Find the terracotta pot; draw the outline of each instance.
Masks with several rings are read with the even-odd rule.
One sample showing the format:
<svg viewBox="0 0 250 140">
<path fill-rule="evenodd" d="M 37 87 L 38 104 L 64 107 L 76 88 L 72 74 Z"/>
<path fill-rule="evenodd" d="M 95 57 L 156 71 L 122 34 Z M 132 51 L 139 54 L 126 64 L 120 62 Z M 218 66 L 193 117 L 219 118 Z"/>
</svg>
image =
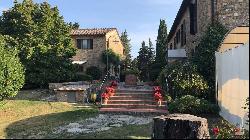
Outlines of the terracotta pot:
<svg viewBox="0 0 250 140">
<path fill-rule="evenodd" d="M 109 99 L 104 99 L 103 102 L 103 104 L 107 104 L 108 100 Z"/>
<path fill-rule="evenodd" d="M 162 102 L 161 100 L 158 100 L 157 103 L 158 106 L 161 106 Z"/>
</svg>

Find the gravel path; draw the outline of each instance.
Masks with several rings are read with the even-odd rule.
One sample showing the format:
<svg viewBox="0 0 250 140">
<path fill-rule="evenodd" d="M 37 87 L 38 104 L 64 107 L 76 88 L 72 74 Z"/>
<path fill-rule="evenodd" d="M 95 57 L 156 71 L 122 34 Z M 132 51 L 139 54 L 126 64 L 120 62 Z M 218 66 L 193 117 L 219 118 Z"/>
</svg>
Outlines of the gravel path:
<svg viewBox="0 0 250 140">
<path fill-rule="evenodd" d="M 76 122 L 68 124 L 64 126 L 61 126 L 55 129 L 54 134 L 68 133 L 72 134 L 83 133 L 90 133 L 103 131 L 108 130 L 115 127 L 121 127 L 125 125 L 141 125 L 150 123 L 153 121 L 153 117 L 151 116 L 143 117 L 127 115 L 117 115 L 103 114 L 99 114 L 99 115 L 93 118 L 89 118 L 83 121 Z"/>
</svg>

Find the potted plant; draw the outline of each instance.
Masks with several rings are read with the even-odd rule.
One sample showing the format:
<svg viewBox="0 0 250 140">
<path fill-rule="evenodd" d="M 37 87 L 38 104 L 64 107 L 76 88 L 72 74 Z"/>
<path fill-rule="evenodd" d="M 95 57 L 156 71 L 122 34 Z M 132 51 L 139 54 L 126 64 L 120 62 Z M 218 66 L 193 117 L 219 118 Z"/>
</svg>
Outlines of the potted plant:
<svg viewBox="0 0 250 140">
<path fill-rule="evenodd" d="M 161 106 L 163 98 L 161 92 L 162 94 L 162 90 L 160 86 L 156 86 L 154 87 L 153 87 L 155 94 L 154 92 L 154 97 L 156 101 L 158 106 Z"/>
<path fill-rule="evenodd" d="M 137 81 L 139 73 L 139 71 L 135 69 L 130 69 L 126 71 L 125 72 L 125 85 L 137 85 Z"/>
<path fill-rule="evenodd" d="M 109 96 L 114 96 L 115 92 L 115 89 L 112 87 L 106 87 L 106 94 L 107 92 Z"/>
<path fill-rule="evenodd" d="M 103 104 L 107 104 L 109 97 L 109 96 L 106 92 L 102 93 L 103 103 Z"/>
</svg>

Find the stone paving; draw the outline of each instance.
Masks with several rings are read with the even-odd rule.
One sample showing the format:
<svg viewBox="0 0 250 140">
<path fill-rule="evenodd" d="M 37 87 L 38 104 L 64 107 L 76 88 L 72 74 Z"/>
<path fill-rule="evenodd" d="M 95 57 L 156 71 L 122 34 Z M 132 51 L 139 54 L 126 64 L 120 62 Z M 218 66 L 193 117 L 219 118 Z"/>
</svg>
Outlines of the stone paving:
<svg viewBox="0 0 250 140">
<path fill-rule="evenodd" d="M 56 134 L 67 133 L 71 134 L 86 133 L 90 133 L 103 131 L 111 129 L 111 128 L 120 127 L 127 125 L 139 125 L 148 124 L 152 122 L 153 122 L 153 117 L 155 116 L 141 116 L 121 115 L 101 114 L 99 114 L 99 115 L 93 118 L 89 118 L 83 121 L 75 122 L 56 128 L 53 133 Z"/>
</svg>

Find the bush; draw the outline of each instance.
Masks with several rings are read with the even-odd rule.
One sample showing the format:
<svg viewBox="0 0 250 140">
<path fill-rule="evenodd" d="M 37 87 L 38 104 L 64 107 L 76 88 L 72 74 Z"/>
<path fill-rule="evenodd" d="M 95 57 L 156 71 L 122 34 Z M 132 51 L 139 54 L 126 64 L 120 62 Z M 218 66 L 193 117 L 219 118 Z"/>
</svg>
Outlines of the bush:
<svg viewBox="0 0 250 140">
<path fill-rule="evenodd" d="M 208 84 L 210 93 L 208 96 L 209 96 L 209 100 L 214 102 L 215 101 L 215 97 L 214 93 L 216 93 L 215 90 L 215 54 L 214 54 L 217 50 L 223 40 L 225 36 L 225 35 L 228 31 L 225 26 L 218 22 L 213 22 L 207 29 L 204 35 L 205 36 L 202 36 L 201 40 L 197 47 L 195 48 L 195 52 L 193 56 L 192 55 L 191 60 L 196 66 L 197 64 L 198 71 L 206 80 Z"/>
<path fill-rule="evenodd" d="M 91 75 L 89 75 L 82 73 L 76 73 L 72 80 L 73 82 L 82 81 L 92 81 L 93 79 Z"/>
<path fill-rule="evenodd" d="M 171 103 L 169 105 L 169 111 L 172 113 L 186 113 L 195 115 L 208 114 L 217 114 L 219 111 L 219 107 L 217 105 L 209 103 L 207 100 L 201 99 L 198 98 L 190 95 L 186 95 L 182 97 L 177 99 Z"/>
<path fill-rule="evenodd" d="M 86 70 L 86 74 L 92 76 L 93 80 L 99 80 L 100 79 L 102 74 L 101 70 L 97 67 L 95 66 L 90 66 L 92 67 L 88 67 Z"/>
<path fill-rule="evenodd" d="M 197 72 L 197 66 L 188 61 L 184 61 L 182 62 L 177 62 L 168 66 L 165 70 L 161 73 L 159 78 L 160 84 L 164 83 L 163 86 L 167 86 L 167 84 L 169 89 L 169 93 L 173 98 L 180 97 L 184 95 L 192 95 L 197 97 L 206 98 L 207 100 L 208 94 L 208 87 L 207 83 L 201 75 Z M 167 82 L 166 84 L 166 77 L 168 80 L 168 84 Z"/>
<path fill-rule="evenodd" d="M 151 81 L 153 81 L 157 80 L 157 78 L 160 74 L 160 73 L 162 70 L 162 63 L 156 63 L 152 64 L 152 66 L 150 68 L 149 77 Z"/>
<path fill-rule="evenodd" d="M 135 74 L 133 75 L 139 76 L 139 70 L 135 69 L 129 69 L 124 72 L 125 75 L 130 74 Z"/>
<path fill-rule="evenodd" d="M 0 101 L 6 98 L 15 96 L 22 87 L 24 83 L 24 69 L 22 65 L 19 60 L 18 56 L 17 55 L 17 51 L 12 49 L 6 41 L 7 37 L 0 35 L 0 79 Z"/>
</svg>

